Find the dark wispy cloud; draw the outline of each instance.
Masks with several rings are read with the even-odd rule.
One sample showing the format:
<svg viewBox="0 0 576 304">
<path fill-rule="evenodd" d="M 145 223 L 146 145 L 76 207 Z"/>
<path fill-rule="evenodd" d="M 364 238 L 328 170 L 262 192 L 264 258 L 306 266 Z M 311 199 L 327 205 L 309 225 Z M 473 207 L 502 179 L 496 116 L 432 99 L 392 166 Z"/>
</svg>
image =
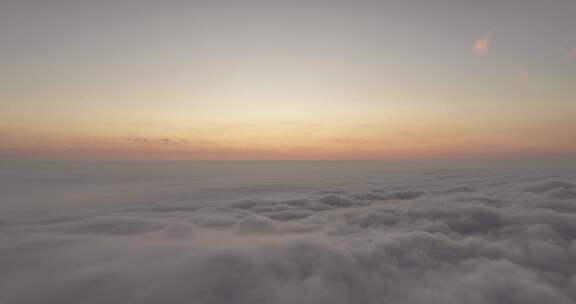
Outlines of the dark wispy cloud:
<svg viewBox="0 0 576 304">
<path fill-rule="evenodd" d="M 151 138 L 135 136 L 133 137 L 129 137 L 125 138 L 126 141 L 135 143 L 146 144 L 167 145 L 176 145 L 186 143 L 186 140 L 182 139 L 169 138 L 165 137 L 161 138 Z"/>
</svg>

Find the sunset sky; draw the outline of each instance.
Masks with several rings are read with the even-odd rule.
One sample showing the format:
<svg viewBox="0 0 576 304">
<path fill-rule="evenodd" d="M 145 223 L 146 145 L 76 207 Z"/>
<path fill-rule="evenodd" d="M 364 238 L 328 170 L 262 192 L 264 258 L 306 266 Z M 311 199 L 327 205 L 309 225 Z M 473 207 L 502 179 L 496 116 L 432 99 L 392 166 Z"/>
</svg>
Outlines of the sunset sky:
<svg viewBox="0 0 576 304">
<path fill-rule="evenodd" d="M 420 0 L 294 1 L 217 0 L 209 1 L 181 0 L 0 0 L 0 159 L 30 158 L 45 159 L 369 159 L 526 156 L 576 155 L 576 1 L 572 0 Z"/>
</svg>

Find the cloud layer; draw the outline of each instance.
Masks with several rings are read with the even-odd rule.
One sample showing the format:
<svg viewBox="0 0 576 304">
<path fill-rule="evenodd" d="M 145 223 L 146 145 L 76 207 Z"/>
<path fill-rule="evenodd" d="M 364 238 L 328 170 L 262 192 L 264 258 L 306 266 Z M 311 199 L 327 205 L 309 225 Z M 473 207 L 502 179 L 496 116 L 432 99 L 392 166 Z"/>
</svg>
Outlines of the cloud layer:
<svg viewBox="0 0 576 304">
<path fill-rule="evenodd" d="M 403 183 L 385 184 L 374 178 L 364 182 L 364 190 L 351 191 L 343 184 L 312 193 L 274 200 L 259 197 L 215 203 L 199 207 L 186 200 L 162 209 L 162 203 L 147 203 L 129 207 L 73 212 L 64 217 L 57 214 L 26 223 L 14 218 L 4 220 L 0 232 L 0 303 L 56 303 L 60 304 L 119 303 L 359 303 L 507 303 L 574 303 L 576 299 L 576 178 L 570 174 L 509 174 L 433 171 L 412 176 Z"/>
</svg>

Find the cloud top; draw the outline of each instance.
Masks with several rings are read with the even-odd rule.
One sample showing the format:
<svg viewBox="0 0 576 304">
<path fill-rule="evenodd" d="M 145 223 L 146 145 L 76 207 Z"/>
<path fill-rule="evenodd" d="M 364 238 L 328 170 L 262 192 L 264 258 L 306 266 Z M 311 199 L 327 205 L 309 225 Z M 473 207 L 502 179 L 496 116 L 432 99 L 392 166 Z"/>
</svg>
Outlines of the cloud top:
<svg viewBox="0 0 576 304">
<path fill-rule="evenodd" d="M 4 219 L 0 233 L 0 302 L 4 304 L 58 303 L 63 304 L 124 303 L 197 303 L 201 304 L 250 303 L 328 303 L 349 304 L 403 303 L 410 304 L 438 303 L 509 304 L 544 303 L 567 304 L 576 302 L 576 175 L 562 173 L 530 175 L 439 171 L 425 174 L 415 173 L 396 183 L 383 183 L 378 178 L 338 180 L 337 186 L 303 195 L 294 194 L 275 199 L 259 197 L 253 199 L 227 200 L 199 206 L 190 201 L 144 203 L 130 208 L 103 208 L 87 212 L 76 209 L 76 215 L 23 221 L 17 216 Z"/>
</svg>

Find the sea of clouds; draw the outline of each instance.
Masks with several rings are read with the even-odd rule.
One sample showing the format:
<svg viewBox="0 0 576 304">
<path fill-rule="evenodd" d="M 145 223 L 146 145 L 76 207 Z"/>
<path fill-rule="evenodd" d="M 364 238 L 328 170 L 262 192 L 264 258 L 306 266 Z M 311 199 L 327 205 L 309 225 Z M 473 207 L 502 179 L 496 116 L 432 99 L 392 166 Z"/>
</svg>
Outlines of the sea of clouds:
<svg viewBox="0 0 576 304">
<path fill-rule="evenodd" d="M 165 172 L 148 179 L 144 170 L 130 175 L 131 168 L 101 175 L 93 172 L 110 172 L 110 168 L 93 171 L 62 169 L 56 173 L 48 166 L 40 170 L 28 168 L 12 186 L 54 183 L 32 196 L 36 199 L 107 200 L 105 204 L 81 204 L 17 210 L 8 202 L 32 198 L 29 193 L 1 188 L 6 194 L 5 205 L 10 207 L 0 218 L 0 303 L 4 304 L 203 303 L 223 304 L 262 303 L 319 303 L 471 304 L 498 303 L 507 304 L 576 303 L 576 172 L 560 170 L 537 171 L 507 170 L 416 170 L 400 173 L 377 169 L 329 169 L 330 165 L 310 163 L 293 170 L 289 164 L 279 169 L 250 170 L 250 163 L 240 170 L 220 168 L 222 174 L 201 180 L 211 168 L 171 175 Z M 6 172 L 22 172 L 18 167 L 5 167 Z M 39 178 L 29 177 L 34 170 L 43 172 Z M 145 195 L 129 196 L 137 188 Z M 7 173 L 0 178 L 7 186 L 9 178 Z M 116 198 L 124 204 L 110 204 Z"/>
</svg>

